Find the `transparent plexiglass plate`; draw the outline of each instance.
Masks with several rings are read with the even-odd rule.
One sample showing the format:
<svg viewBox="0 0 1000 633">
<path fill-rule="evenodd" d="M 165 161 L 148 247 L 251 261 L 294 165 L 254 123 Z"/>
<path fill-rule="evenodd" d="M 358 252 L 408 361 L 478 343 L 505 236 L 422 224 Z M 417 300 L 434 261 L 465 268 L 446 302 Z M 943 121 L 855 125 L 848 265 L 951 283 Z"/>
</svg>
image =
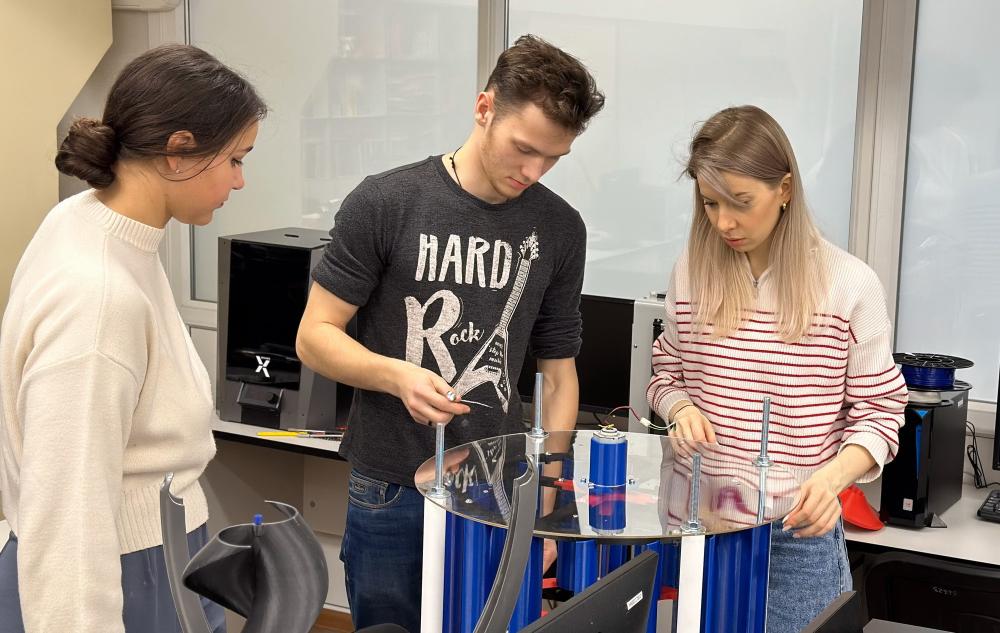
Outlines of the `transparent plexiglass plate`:
<svg viewBox="0 0 1000 633">
<path fill-rule="evenodd" d="M 528 458 L 540 465 L 541 501 L 535 529 L 536 535 L 560 538 L 596 538 L 628 541 L 682 536 L 692 533 L 716 534 L 746 529 L 784 518 L 795 504 L 800 481 L 781 465 L 759 466 L 758 454 L 713 444 L 685 441 L 658 435 L 622 432 L 625 446 L 612 455 L 604 445 L 591 468 L 592 447 L 600 431 L 577 431 L 551 432 L 542 441 L 520 434 L 488 438 L 446 450 L 440 495 L 435 489 L 435 459 L 427 460 L 416 472 L 415 485 L 428 499 L 452 513 L 480 522 L 504 528 L 510 513 L 513 480 L 525 471 Z M 700 462 L 697 511 L 692 513 L 692 471 L 697 455 Z M 624 460 L 624 470 L 598 466 L 607 463 Z"/>
</svg>

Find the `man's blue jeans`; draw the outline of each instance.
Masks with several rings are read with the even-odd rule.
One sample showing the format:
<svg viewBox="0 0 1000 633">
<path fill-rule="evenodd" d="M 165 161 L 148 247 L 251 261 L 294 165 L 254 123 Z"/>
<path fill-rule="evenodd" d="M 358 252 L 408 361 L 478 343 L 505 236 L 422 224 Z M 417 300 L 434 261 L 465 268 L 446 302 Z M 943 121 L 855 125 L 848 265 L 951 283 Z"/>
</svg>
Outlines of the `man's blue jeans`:
<svg viewBox="0 0 1000 633">
<path fill-rule="evenodd" d="M 380 481 L 352 470 L 348 481 L 349 497 L 345 531 L 340 557 L 345 566 L 347 591 L 354 627 L 358 628 L 384 623 L 395 623 L 414 633 L 419 633 L 422 565 L 423 497 L 415 488 Z"/>
</svg>

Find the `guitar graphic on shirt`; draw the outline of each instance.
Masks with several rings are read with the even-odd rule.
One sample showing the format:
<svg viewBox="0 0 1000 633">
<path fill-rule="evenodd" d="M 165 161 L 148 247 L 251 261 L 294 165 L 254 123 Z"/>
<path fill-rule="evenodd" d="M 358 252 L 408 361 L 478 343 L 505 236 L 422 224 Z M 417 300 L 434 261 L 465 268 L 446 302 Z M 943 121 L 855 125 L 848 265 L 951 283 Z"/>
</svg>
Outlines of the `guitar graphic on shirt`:
<svg viewBox="0 0 1000 633">
<path fill-rule="evenodd" d="M 511 394 L 510 379 L 507 365 L 508 329 L 510 321 L 524 290 L 532 261 L 539 257 L 537 233 L 533 233 L 523 241 L 519 250 L 521 256 L 515 281 L 510 295 L 506 303 L 500 322 L 484 344 L 458 378 L 453 388 L 461 396 L 486 383 L 492 383 L 503 409 L 506 413 Z"/>
</svg>

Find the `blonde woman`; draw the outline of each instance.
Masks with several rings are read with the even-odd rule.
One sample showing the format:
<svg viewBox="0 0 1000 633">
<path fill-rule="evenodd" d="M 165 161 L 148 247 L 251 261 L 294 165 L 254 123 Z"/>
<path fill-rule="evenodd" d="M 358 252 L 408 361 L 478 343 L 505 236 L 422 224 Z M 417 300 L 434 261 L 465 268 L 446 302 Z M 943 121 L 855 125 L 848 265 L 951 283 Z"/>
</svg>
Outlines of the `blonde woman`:
<svg viewBox="0 0 1000 633">
<path fill-rule="evenodd" d="M 776 462 L 798 474 L 802 481 L 799 502 L 781 524 L 774 524 L 768 603 L 768 632 L 799 631 L 851 582 L 837 494 L 850 484 L 877 478 L 883 465 L 894 457 L 907 396 L 906 386 L 892 359 L 890 327 L 883 290 L 874 272 L 866 264 L 821 238 L 805 203 L 801 178 L 790 143 L 778 123 L 760 108 L 745 106 L 722 110 L 704 123 L 691 142 L 687 173 L 695 182 L 695 206 L 687 250 L 675 265 L 666 299 L 665 331 L 653 345 L 654 374 L 646 394 L 652 407 L 672 425 L 673 436 L 759 451 L 762 399 L 770 396 L 769 453 Z"/>
</svg>

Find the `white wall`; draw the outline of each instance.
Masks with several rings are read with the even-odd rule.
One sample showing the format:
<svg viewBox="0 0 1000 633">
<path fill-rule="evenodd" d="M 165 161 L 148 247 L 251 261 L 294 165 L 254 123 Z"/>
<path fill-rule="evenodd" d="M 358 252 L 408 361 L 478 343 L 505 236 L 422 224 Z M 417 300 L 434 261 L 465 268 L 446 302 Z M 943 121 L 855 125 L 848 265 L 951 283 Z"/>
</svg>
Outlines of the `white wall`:
<svg viewBox="0 0 1000 633">
<path fill-rule="evenodd" d="M 15 93 L 5 92 L 7 98 L 0 100 L 0 135 L 4 148 L 0 155 L 0 187 L 4 192 L 4 207 L 0 217 L 0 309 L 6 306 L 10 280 L 23 250 L 43 217 L 58 200 L 58 182 L 53 162 L 56 152 L 56 126 L 66 109 L 111 43 L 111 14 L 108 0 L 33 0 L 29 2 L 4 2 L 0 19 L 0 81 L 7 91 L 15 90 L 19 98 L 10 98 Z"/>
</svg>

